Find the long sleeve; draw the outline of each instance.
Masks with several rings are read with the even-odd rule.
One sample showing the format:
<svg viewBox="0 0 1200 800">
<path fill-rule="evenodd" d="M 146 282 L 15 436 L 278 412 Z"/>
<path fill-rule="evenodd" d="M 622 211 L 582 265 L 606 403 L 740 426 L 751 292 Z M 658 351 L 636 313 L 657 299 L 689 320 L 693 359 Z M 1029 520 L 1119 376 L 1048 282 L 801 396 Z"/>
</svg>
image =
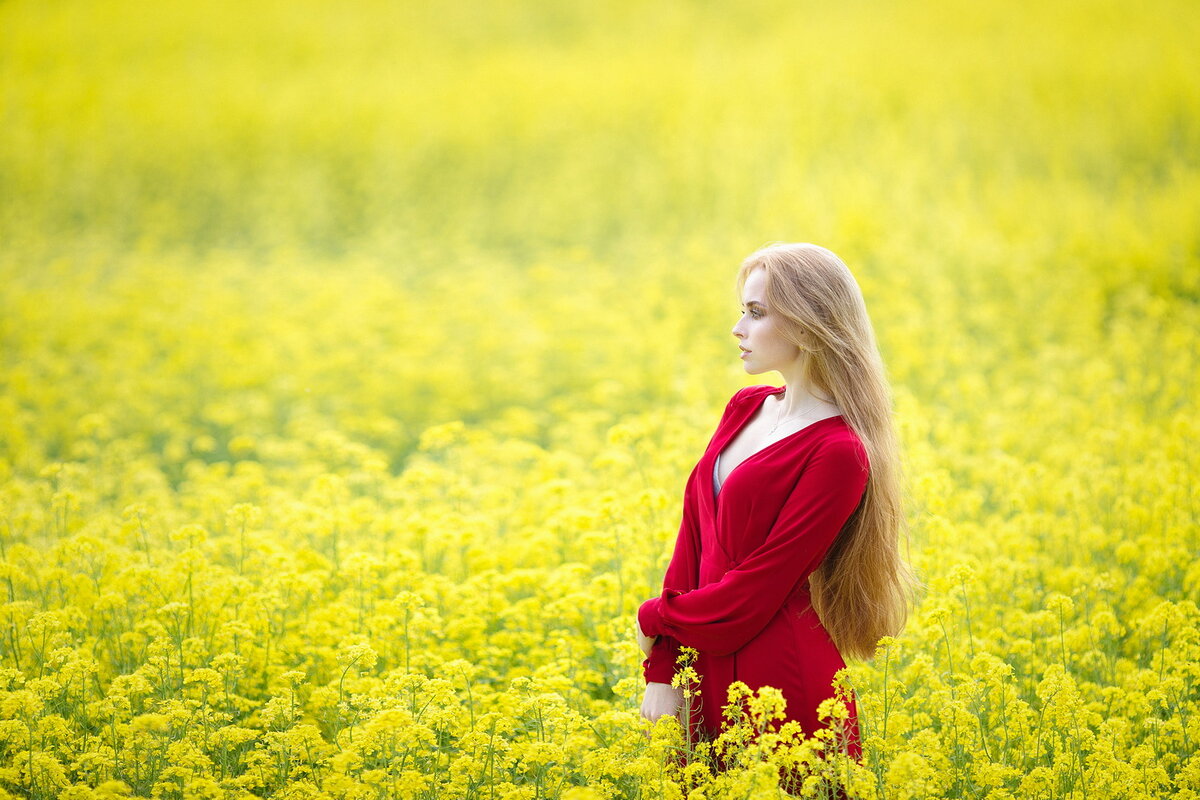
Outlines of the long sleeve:
<svg viewBox="0 0 1200 800">
<path fill-rule="evenodd" d="M 697 588 L 699 580 L 700 542 L 699 522 L 696 518 L 697 509 L 685 497 L 682 519 L 672 556 L 664 577 L 663 590 L 677 593 L 690 591 Z M 659 635 L 650 654 L 643 662 L 643 674 L 646 682 L 670 683 L 675 673 L 681 643 L 671 635 Z M 726 421 L 731 410 L 746 390 L 742 389 L 734 394 L 724 409 L 718 428 Z"/>
<path fill-rule="evenodd" d="M 680 528 L 670 562 L 665 573 L 663 584 L 664 591 L 686 592 L 698 587 L 700 536 L 694 508 L 685 500 Z M 646 682 L 670 683 L 675 673 L 680 644 L 678 640 L 668 635 L 660 635 L 652 649 L 650 655 L 643 663 L 643 672 Z"/>
<path fill-rule="evenodd" d="M 839 439 L 825 443 L 808 461 L 760 546 L 714 582 L 698 588 L 671 581 L 664 582 L 663 595 L 644 602 L 638 612 L 639 623 L 646 634 L 668 636 L 701 651 L 722 655 L 737 651 L 761 631 L 789 597 L 799 580 L 807 580 L 859 503 L 867 484 L 868 470 L 865 450 L 856 439 Z M 759 521 L 747 520 L 749 526 Z"/>
</svg>

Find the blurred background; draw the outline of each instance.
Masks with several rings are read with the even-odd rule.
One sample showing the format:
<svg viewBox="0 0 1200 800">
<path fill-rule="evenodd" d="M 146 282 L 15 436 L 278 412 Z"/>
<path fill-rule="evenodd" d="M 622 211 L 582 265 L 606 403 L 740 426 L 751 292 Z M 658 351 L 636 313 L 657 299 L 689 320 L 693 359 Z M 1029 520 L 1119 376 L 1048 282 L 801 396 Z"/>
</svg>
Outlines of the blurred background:
<svg viewBox="0 0 1200 800">
<path fill-rule="evenodd" d="M 1074 369 L 1101 349 L 1114 310 L 1146 293 L 1167 302 L 1196 296 L 1197 15 L 1187 3 L 1052 2 L 747 2 L 734 9 L 706 2 L 627 3 L 221 2 L 8 2 L 0 6 L 3 112 L 0 135 L 0 233 L 8 326 L 64 332 L 53 351 L 80 349 L 106 313 L 176 331 L 196 389 L 206 389 L 232 338 L 258 374 L 241 387 L 327 408 L 358 408 L 375 392 L 408 424 L 482 417 L 591 384 L 609 387 L 598 402 L 623 409 L 693 400 L 708 408 L 725 397 L 739 372 L 728 333 L 736 310 L 731 279 L 741 258 L 768 240 L 816 241 L 840 253 L 863 282 L 895 379 L 923 398 L 954 405 L 953 382 L 990 373 L 989 403 L 1032 372 Z M 105 363 L 96 401 L 128 370 L 152 368 L 157 356 L 145 354 Z M 269 329 L 279 314 L 303 321 L 306 332 L 291 348 Z M 449 384 L 456 386 L 435 404 L 405 398 Z M 1044 356 L 1013 375 L 1013 356 Z M 1070 341 L 1082 348 L 1055 356 L 1046 346 Z M 1137 393 L 1135 409 L 1159 401 Z M 107 348 L 124 340 L 106 329 Z"/>
<path fill-rule="evenodd" d="M 361 405 L 362 391 L 383 392 L 403 419 L 416 425 L 531 403 L 580 383 L 609 382 L 623 408 L 696 396 L 709 406 L 727 394 L 736 367 L 726 334 L 737 307 L 730 286 L 739 259 L 768 240 L 816 241 L 839 252 L 861 277 L 896 378 L 927 398 L 943 392 L 947 379 L 1072 336 L 1095 334 L 1131 285 L 1166 298 L 1196 295 L 1197 16 L 1188 4 L 1115 2 L 999 4 L 955 2 L 743 3 L 736 10 L 706 2 L 588 3 L 257 2 L 247 3 L 10 2 L 1 7 L 0 235 L 9 326 L 26 313 L 11 304 L 51 300 L 24 328 L 72 330 L 66 349 L 78 348 L 105 312 L 220 338 L 236 336 L 272 388 L 292 403 L 311 387 L 316 405 Z M 347 346 L 338 366 L 295 357 L 255 318 L 273 304 L 304 319 L 317 352 L 366 340 L 381 349 L 370 365 Z M 205 388 L 217 349 L 187 353 L 196 389 Z M 403 401 L 446 380 L 458 388 L 436 405 Z M 62 297 L 77 296 L 89 319 L 63 318 Z M 149 356 L 106 366 L 105 373 L 153 366 Z M 1083 351 L 1037 369 L 1067 368 L 1096 349 Z M 954 356 L 940 347 L 957 335 L 971 340 Z M 135 285 L 142 296 L 135 310 L 123 307 Z"/>
</svg>

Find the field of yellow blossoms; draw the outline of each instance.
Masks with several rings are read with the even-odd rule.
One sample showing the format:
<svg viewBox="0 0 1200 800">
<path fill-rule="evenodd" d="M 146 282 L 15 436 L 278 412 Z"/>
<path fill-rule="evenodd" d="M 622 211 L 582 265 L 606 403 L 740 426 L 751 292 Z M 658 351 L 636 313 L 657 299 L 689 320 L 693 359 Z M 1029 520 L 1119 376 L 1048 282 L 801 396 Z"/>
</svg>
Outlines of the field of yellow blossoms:
<svg viewBox="0 0 1200 800">
<path fill-rule="evenodd" d="M 0 798 L 470 798 L 474 800 L 811 797 L 1020 799 L 1200 798 L 1200 338 L 1200 14 L 1185 0 L 744 2 L 518 2 L 6 0 L 0 17 Z M 672 723 L 644 724 L 632 611 L 656 590 L 679 520 L 683 483 L 731 393 L 747 383 L 729 332 L 738 311 L 732 280 L 741 257 L 771 240 L 820 242 L 841 254 L 860 278 L 892 378 L 910 502 L 910 557 L 924 583 L 905 632 L 844 673 L 862 711 L 862 763 L 754 732 L 769 723 L 779 699 L 762 691 L 718 748 L 689 748 Z"/>
</svg>

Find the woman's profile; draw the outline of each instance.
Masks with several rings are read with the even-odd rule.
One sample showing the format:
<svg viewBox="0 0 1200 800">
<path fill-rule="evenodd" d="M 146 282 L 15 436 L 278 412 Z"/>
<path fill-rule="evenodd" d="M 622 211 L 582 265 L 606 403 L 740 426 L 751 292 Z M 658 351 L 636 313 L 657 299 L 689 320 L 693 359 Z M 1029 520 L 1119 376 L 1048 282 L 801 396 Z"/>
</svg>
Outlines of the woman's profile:
<svg viewBox="0 0 1200 800">
<path fill-rule="evenodd" d="M 811 735 L 818 727 L 817 705 L 835 694 L 831 684 L 845 657 L 871 658 L 879 638 L 898 633 L 905 623 L 913 579 L 899 549 L 904 527 L 896 440 L 890 414 L 890 392 L 861 291 L 845 264 L 829 250 L 812 244 L 776 244 L 753 253 L 742 263 L 737 280 L 743 311 L 733 330 L 746 373 L 780 372 L 786 386 L 751 386 L 735 393 L 686 485 L 681 526 L 659 596 L 643 602 L 638 611 L 638 640 L 647 657 L 643 665 L 647 684 L 641 715 L 651 720 L 680 713 L 684 695 L 671 685 L 680 645 L 696 649 L 700 696 L 687 717 L 700 736 L 718 736 L 729 685 L 737 680 L 754 689 L 772 685 L 784 694 L 787 716 Z M 846 729 L 837 733 L 851 756 L 859 757 L 856 707 L 851 697 Z"/>
</svg>

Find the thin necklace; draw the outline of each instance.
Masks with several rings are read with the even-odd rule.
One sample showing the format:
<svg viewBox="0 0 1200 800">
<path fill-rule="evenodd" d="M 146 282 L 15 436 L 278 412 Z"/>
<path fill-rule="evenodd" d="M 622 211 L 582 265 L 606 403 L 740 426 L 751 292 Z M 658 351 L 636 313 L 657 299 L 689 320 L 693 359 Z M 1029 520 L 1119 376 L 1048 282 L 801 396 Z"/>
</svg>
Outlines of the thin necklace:
<svg viewBox="0 0 1200 800">
<path fill-rule="evenodd" d="M 769 431 L 768 436 L 773 435 L 778 428 L 785 420 L 798 419 L 811 411 L 813 409 L 806 409 L 800 413 L 791 415 L 787 417 L 782 417 L 782 407 L 781 407 L 774 426 Z"/>
</svg>

